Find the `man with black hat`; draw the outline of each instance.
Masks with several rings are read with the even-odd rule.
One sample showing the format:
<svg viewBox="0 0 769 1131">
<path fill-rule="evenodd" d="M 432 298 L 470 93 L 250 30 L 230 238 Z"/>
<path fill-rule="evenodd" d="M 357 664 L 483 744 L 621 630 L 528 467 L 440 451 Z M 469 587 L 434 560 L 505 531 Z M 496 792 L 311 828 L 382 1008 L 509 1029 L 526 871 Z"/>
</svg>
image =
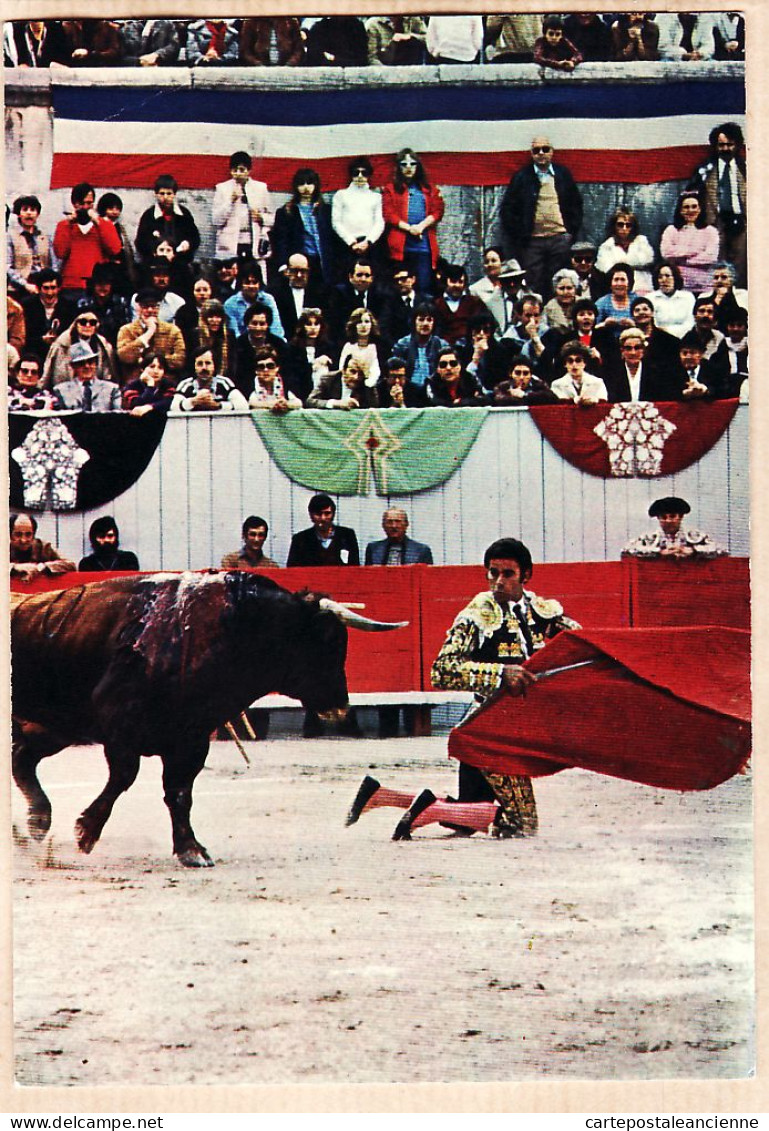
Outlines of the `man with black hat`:
<svg viewBox="0 0 769 1131">
<path fill-rule="evenodd" d="M 529 549 L 516 538 L 500 538 L 490 545 L 483 556 L 488 589 L 476 595 L 455 619 L 432 667 L 431 680 L 436 689 L 472 691 L 479 705 L 502 688 L 514 696 L 524 695 L 535 686 L 535 678 L 522 664 L 562 630 L 581 627 L 565 615 L 559 601 L 544 599 L 525 588 L 534 570 Z M 347 825 L 354 824 L 365 810 L 389 806 L 408 808 L 396 827 L 393 840 L 410 840 L 411 828 L 436 821 L 467 837 L 492 825 L 494 835 L 505 838 L 531 836 L 537 832 L 537 811 L 530 777 L 499 774 L 459 763 L 459 799 L 438 800 L 429 789 L 419 794 L 387 789 L 371 776 L 365 777 L 348 814 Z"/>
<path fill-rule="evenodd" d="M 690 513 L 691 507 L 684 498 L 670 496 L 658 499 L 651 504 L 648 511 L 649 516 L 658 518 L 659 529 L 641 536 L 628 542 L 622 551 L 622 555 L 648 559 L 662 557 L 710 559 L 729 552 L 717 544 L 707 533 L 691 528 L 682 528 L 683 516 Z"/>
<path fill-rule="evenodd" d="M 595 301 L 608 291 L 605 275 L 596 268 L 597 247 L 591 241 L 576 241 L 571 245 L 569 266 L 577 275 L 579 280 L 576 287 L 577 299 L 587 298 Z"/>
<path fill-rule="evenodd" d="M 99 354 L 89 342 L 77 340 L 70 349 L 69 364 L 74 375 L 74 379 L 60 383 L 54 387 L 54 411 L 71 410 L 97 413 L 122 411 L 122 397 L 120 387 L 114 382 L 100 379 L 96 376 Z"/>
</svg>

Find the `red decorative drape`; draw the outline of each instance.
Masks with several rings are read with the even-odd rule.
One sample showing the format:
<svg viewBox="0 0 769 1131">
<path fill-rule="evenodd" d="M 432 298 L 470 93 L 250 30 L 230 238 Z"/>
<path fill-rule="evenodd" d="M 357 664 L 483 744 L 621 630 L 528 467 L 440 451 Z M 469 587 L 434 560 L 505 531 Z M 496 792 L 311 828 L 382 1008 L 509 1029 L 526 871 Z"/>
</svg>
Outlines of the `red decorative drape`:
<svg viewBox="0 0 769 1131">
<path fill-rule="evenodd" d="M 649 406 L 653 412 L 640 421 L 639 405 L 612 405 L 580 406 L 571 404 L 538 406 L 530 406 L 530 414 L 542 434 L 562 457 L 583 472 L 605 478 L 634 476 L 648 478 L 673 475 L 699 460 L 718 440 L 731 422 L 739 402 L 731 399 L 712 402 L 657 402 Z M 604 438 L 594 430 L 603 425 Z"/>
<path fill-rule="evenodd" d="M 716 786 L 744 768 L 750 753 L 750 633 L 717 625 L 694 628 L 611 629 L 562 633 L 526 664 L 535 674 L 588 660 L 592 662 L 542 679 L 522 698 L 503 692 L 450 733 L 449 755 L 469 764 L 499 773 L 547 776 L 568 768 L 581 768 L 662 788 L 698 791 Z"/>
</svg>

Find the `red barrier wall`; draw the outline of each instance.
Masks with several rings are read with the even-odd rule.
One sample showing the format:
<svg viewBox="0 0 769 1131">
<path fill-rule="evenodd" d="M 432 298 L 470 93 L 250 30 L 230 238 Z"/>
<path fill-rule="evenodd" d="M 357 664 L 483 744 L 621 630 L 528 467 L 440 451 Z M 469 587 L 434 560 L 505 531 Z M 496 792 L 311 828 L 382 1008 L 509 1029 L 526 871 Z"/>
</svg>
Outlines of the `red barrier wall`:
<svg viewBox="0 0 769 1131">
<path fill-rule="evenodd" d="M 270 570 L 268 575 L 290 590 L 311 589 L 339 600 L 365 603 L 364 615 L 384 621 L 410 621 L 407 627 L 394 632 L 374 633 L 350 632 L 347 669 L 349 688 L 354 692 L 430 690 L 430 668 L 454 616 L 473 595 L 485 588 L 482 566 L 439 567 L 418 565 L 403 567 L 364 567 Z M 725 558 L 707 562 L 641 562 L 629 559 L 620 562 L 536 564 L 531 588 L 543 597 L 557 597 L 566 613 L 587 628 L 720 623 L 741 628 L 750 628 L 749 560 Z M 117 575 L 71 573 L 25 583 L 12 580 L 13 590 L 31 592 L 62 588 Z"/>
</svg>

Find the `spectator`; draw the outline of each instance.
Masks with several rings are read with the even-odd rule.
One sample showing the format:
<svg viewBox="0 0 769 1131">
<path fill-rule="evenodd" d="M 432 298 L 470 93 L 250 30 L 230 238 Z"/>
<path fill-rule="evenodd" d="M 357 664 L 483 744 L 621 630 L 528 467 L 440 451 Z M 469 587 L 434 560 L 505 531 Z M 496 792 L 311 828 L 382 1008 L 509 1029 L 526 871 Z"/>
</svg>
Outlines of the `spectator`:
<svg viewBox="0 0 769 1131">
<path fill-rule="evenodd" d="M 702 347 L 703 357 L 713 371 L 713 378 L 710 383 L 717 396 L 725 396 L 728 379 L 729 364 L 725 336 L 716 327 L 716 316 L 714 303 L 707 298 L 696 299 L 693 312 L 695 327 L 685 336 L 686 340 L 697 339 Z"/>
<path fill-rule="evenodd" d="M 369 187 L 374 168 L 367 157 L 356 157 L 349 162 L 348 171 L 350 182 L 348 188 L 336 192 L 333 197 L 331 219 L 334 231 L 347 248 L 350 261 L 359 257 L 376 256 L 379 241 L 384 231 L 381 194 Z"/>
<path fill-rule="evenodd" d="M 122 61 L 122 46 L 116 22 L 109 19 L 74 19 L 62 21 L 62 26 L 73 66 L 99 67 L 119 65 Z"/>
<path fill-rule="evenodd" d="M 737 307 L 729 316 L 727 321 L 725 342 L 729 365 L 728 395 L 732 397 L 740 396 L 743 384 L 749 377 L 748 330 L 748 311 Z"/>
<path fill-rule="evenodd" d="M 333 16 L 320 18 L 307 32 L 305 64 L 309 66 L 328 66 L 351 67 L 365 66 L 367 62 L 367 42 L 366 31 L 360 18 L 352 16 L 346 17 Z"/>
<path fill-rule="evenodd" d="M 739 308 L 747 309 L 748 301 L 748 294 L 747 290 L 735 287 L 736 279 L 736 270 L 732 264 L 726 261 L 722 261 L 715 264 L 713 270 L 710 291 L 699 294 L 699 298 L 708 297 L 712 300 L 716 308 L 719 329 L 725 330 L 726 322 L 731 312 Z"/>
<path fill-rule="evenodd" d="M 687 190 L 679 198 L 674 216 L 673 223 L 665 228 L 661 236 L 660 251 L 662 256 L 679 267 L 685 287 L 693 292 L 702 291 L 707 285 L 719 252 L 719 236 L 716 227 L 707 224 L 699 196 L 695 191 Z"/>
<path fill-rule="evenodd" d="M 286 348 L 283 340 L 270 332 L 272 317 L 272 309 L 258 300 L 246 310 L 244 318 L 245 330 L 235 341 L 234 380 L 238 389 L 244 397 L 249 397 L 254 388 L 256 356 L 257 351 L 263 347 L 270 346 L 274 348 L 278 359 L 282 362 Z"/>
<path fill-rule="evenodd" d="M 452 16 L 448 15 L 440 16 L 433 15 L 429 16 L 426 38 L 426 48 L 433 61 L 438 64 L 477 63 L 483 44 L 483 21 L 481 16 L 475 15 Z"/>
<path fill-rule="evenodd" d="M 277 562 L 266 555 L 263 551 L 263 547 L 266 541 L 269 529 L 267 521 L 260 516 L 250 515 L 244 521 L 242 527 L 243 544 L 240 550 L 229 553 L 223 556 L 221 560 L 221 568 L 227 570 L 273 569 L 280 568 Z"/>
<path fill-rule="evenodd" d="M 356 535 L 352 529 L 335 525 L 336 505 L 327 494 L 316 494 L 309 500 L 308 509 L 313 526 L 292 536 L 286 567 L 299 566 L 305 567 L 326 566 L 356 566 L 360 564 L 359 550 Z"/>
<path fill-rule="evenodd" d="M 664 379 L 648 357 L 647 340 L 642 330 L 634 327 L 622 331 L 619 340 L 620 360 L 607 367 L 604 373 L 604 380 L 611 402 L 667 401 L 677 399 L 674 387 L 667 376 L 671 369 L 666 370 Z"/>
<path fill-rule="evenodd" d="M 656 325 L 679 338 L 694 327 L 693 311 L 695 296 L 683 287 L 683 280 L 679 268 L 673 263 L 662 261 L 655 268 L 653 274 L 654 289 L 650 295 L 654 308 Z"/>
<path fill-rule="evenodd" d="M 215 16 L 205 19 L 194 20 L 188 24 L 186 43 L 186 61 L 188 66 L 197 67 L 237 65 L 239 61 L 239 47 L 236 20 Z"/>
<path fill-rule="evenodd" d="M 99 322 L 99 332 L 113 347 L 116 345 L 118 332 L 122 326 L 128 323 L 131 319 L 126 299 L 121 295 L 115 293 L 114 279 L 115 275 L 113 264 L 107 263 L 95 264 L 90 278 L 87 283 L 87 293 L 78 300 L 77 313 L 88 312 L 94 314 Z"/>
<path fill-rule="evenodd" d="M 658 12 L 654 18 L 659 29 L 659 55 L 662 60 L 689 61 L 711 60 L 715 51 L 714 30 L 714 14 L 702 12 L 697 13 L 681 12 Z"/>
<path fill-rule="evenodd" d="M 550 67 L 557 70 L 570 73 L 582 62 L 582 56 L 574 44 L 565 38 L 562 18 L 554 15 L 544 17 L 543 26 L 543 35 L 537 39 L 534 45 L 533 56 L 534 63 L 542 67 Z"/>
<path fill-rule="evenodd" d="M 19 196 L 13 203 L 13 214 L 17 219 L 8 226 L 6 265 L 9 290 L 15 298 L 23 298 L 30 294 L 38 294 L 38 286 L 30 277 L 42 269 L 51 267 L 51 260 L 49 242 L 38 226 L 42 206 L 38 198 L 33 195 Z"/>
<path fill-rule="evenodd" d="M 272 346 L 264 346 L 255 352 L 255 377 L 254 388 L 248 399 L 249 408 L 270 410 L 274 415 L 284 415 L 290 410 L 302 408 L 302 402 L 294 393 L 285 386 L 281 373 L 277 351 Z"/>
<path fill-rule="evenodd" d="M 192 354 L 200 345 L 207 345 L 213 350 L 216 372 L 230 377 L 234 366 L 235 342 L 228 329 L 223 305 L 218 299 L 209 299 L 202 303 L 197 326 L 190 332 L 190 346 L 187 353 Z"/>
<path fill-rule="evenodd" d="M 638 296 L 631 304 L 631 314 L 636 328 L 642 332 L 645 345 L 644 360 L 649 362 L 662 373 L 666 373 L 676 364 L 678 357 L 679 339 L 672 334 L 659 328 L 655 323 L 654 306 L 650 296 Z"/>
<path fill-rule="evenodd" d="M 31 278 L 38 288 L 38 294 L 26 299 L 20 320 L 11 305 L 14 301 L 8 297 L 9 314 L 13 311 L 13 322 L 9 316 L 8 339 L 19 349 L 25 345 L 40 358 L 44 359 L 53 341 L 74 320 L 75 304 L 61 294 L 61 279 L 59 274 L 50 268 L 44 268 Z M 20 345 L 18 338 L 19 332 L 23 334 Z"/>
<path fill-rule="evenodd" d="M 747 282 L 747 235 L 746 231 L 747 191 L 743 133 L 739 125 L 733 122 L 726 122 L 710 131 L 711 158 L 697 169 L 688 187 L 702 193 L 704 198 L 705 223 L 716 227 L 719 234 L 719 258 L 733 263 L 736 269 L 738 286 L 744 287 Z"/>
<path fill-rule="evenodd" d="M 619 263 L 627 264 L 633 268 L 635 276 L 634 288 L 637 294 L 648 294 L 652 289 L 652 279 L 650 269 L 654 260 L 654 250 L 646 237 L 640 233 L 640 226 L 636 214 L 629 209 L 619 208 L 610 216 L 607 227 L 607 238 L 599 247 L 595 265 L 598 271 L 605 276 L 613 266 Z"/>
<path fill-rule="evenodd" d="M 315 287 L 321 283 L 330 286 L 334 278 L 335 264 L 334 230 L 332 224 L 332 211 L 322 196 L 320 176 L 312 168 L 300 168 L 294 174 L 292 181 L 292 198 L 277 210 L 271 236 L 273 252 L 271 262 L 276 274 L 280 274 L 293 254 L 304 254 L 310 263 L 310 281 Z"/>
<path fill-rule="evenodd" d="M 391 300 L 389 295 L 376 279 L 373 265 L 370 260 L 362 258 L 352 264 L 346 283 L 337 284 L 330 297 L 330 309 L 334 339 L 339 342 L 346 339 L 346 325 L 353 311 L 359 308 L 365 308 L 377 319 L 382 337 L 386 341 L 390 341 L 390 330 L 389 325 Z"/>
<path fill-rule="evenodd" d="M 517 300 L 514 310 L 515 318 L 502 337 L 500 342 L 512 344 L 514 350 L 529 359 L 538 375 L 546 376 L 552 364 L 552 356 L 563 341 L 563 335 L 556 330 L 543 329 L 543 316 L 541 299 L 535 294 L 524 294 Z"/>
<path fill-rule="evenodd" d="M 428 395 L 432 405 L 452 408 L 476 406 L 486 402 L 481 389 L 476 379 L 462 369 L 457 349 L 447 345 L 438 352 L 434 373 L 428 381 Z"/>
<path fill-rule="evenodd" d="M 161 320 L 176 325 L 177 314 L 185 307 L 185 301 L 181 295 L 169 289 L 171 284 L 171 270 L 167 260 L 159 256 L 147 266 L 147 281 L 146 286 L 156 292 L 159 298 L 159 310 L 158 315 Z M 131 314 L 134 318 L 138 315 L 137 297 L 135 293 L 131 299 Z"/>
<path fill-rule="evenodd" d="M 241 64 L 247 66 L 298 66 L 303 62 L 304 46 L 300 32 L 299 20 L 295 17 L 263 17 L 243 19 L 241 26 L 239 41 L 239 56 Z"/>
<path fill-rule="evenodd" d="M 574 45 L 581 55 L 584 62 L 606 62 L 612 57 L 612 40 L 610 30 L 597 12 L 583 11 L 569 14 L 563 24 L 564 37 Z"/>
<path fill-rule="evenodd" d="M 695 329 L 687 334 L 680 340 L 679 347 L 680 364 L 671 376 L 677 387 L 678 397 L 685 400 L 706 398 L 711 399 L 726 393 L 721 375 L 711 361 L 705 359 L 703 345 Z"/>
<path fill-rule="evenodd" d="M 614 61 L 622 62 L 639 61 L 655 61 L 659 59 L 658 43 L 660 34 L 658 26 L 650 14 L 641 10 L 620 15 L 611 27 L 612 57 Z"/>
<path fill-rule="evenodd" d="M 46 68 L 52 65 L 68 66 L 71 62 L 71 55 L 61 23 L 57 20 L 30 20 L 26 21 L 14 21 L 12 29 L 12 45 L 14 56 L 11 64 L 22 68 Z"/>
<path fill-rule="evenodd" d="M 570 267 L 577 274 L 578 280 L 576 289 L 577 299 L 591 299 L 595 301 L 605 293 L 607 288 L 605 277 L 596 267 L 597 248 L 591 241 L 577 241 L 571 245 L 570 254 Z"/>
<path fill-rule="evenodd" d="M 365 24 L 368 44 L 368 66 L 414 65 L 425 63 L 425 44 L 427 25 L 423 17 L 412 15 L 389 16 L 385 15 L 374 15 L 367 19 Z"/>
<path fill-rule="evenodd" d="M 304 309 L 321 307 L 325 300 L 325 290 L 317 283 L 312 281 L 309 258 L 299 251 L 289 256 L 285 273 L 279 277 L 273 289 L 273 293 L 287 338 L 293 336 L 298 319 Z"/>
<path fill-rule="evenodd" d="M 610 328 L 595 329 L 598 318 L 598 311 L 595 303 L 588 299 L 578 299 L 573 308 L 573 317 L 575 332 L 573 336 L 588 352 L 587 363 L 596 376 L 603 377 L 604 371 L 618 355 L 617 339 Z M 631 303 L 631 314 L 633 308 Z"/>
<path fill-rule="evenodd" d="M 182 332 L 175 325 L 160 320 L 158 316 L 160 297 L 155 291 L 146 288 L 139 291 L 136 297 L 139 317 L 119 329 L 117 341 L 117 352 L 126 383 L 138 377 L 151 353 L 163 353 L 170 375 L 173 379 L 184 369 L 186 353 Z"/>
<path fill-rule="evenodd" d="M 235 256 L 214 260 L 213 265 L 216 284 L 216 297 L 224 302 L 237 292 L 238 261 Z"/>
<path fill-rule="evenodd" d="M 215 256 L 221 259 L 229 256 L 256 261 L 264 274 L 266 261 L 271 256 L 270 234 L 275 217 L 266 183 L 251 178 L 252 159 L 245 151 L 239 151 L 232 154 L 229 160 L 230 179 L 216 185 L 212 208 L 212 219 L 216 234 Z"/>
<path fill-rule="evenodd" d="M 201 346 L 195 352 L 193 358 L 194 376 L 180 381 L 171 404 L 171 411 L 175 413 L 184 412 L 246 412 L 249 407 L 244 396 L 227 377 L 216 373 L 213 352 L 209 347 Z"/>
<path fill-rule="evenodd" d="M 381 376 L 378 340 L 380 336 L 378 322 L 366 308 L 358 308 L 352 312 L 346 326 L 347 340 L 342 348 L 339 359 L 339 368 L 344 370 L 347 357 L 354 357 L 360 364 L 365 374 L 365 382 L 368 387 L 375 387 Z"/>
<path fill-rule="evenodd" d="M 123 61 L 124 65 L 155 66 L 173 65 L 177 60 L 180 52 L 180 41 L 173 21 L 165 19 L 130 19 L 125 21 L 122 28 L 123 50 Z"/>
<path fill-rule="evenodd" d="M 256 301 L 270 310 L 270 327 L 274 336 L 281 340 L 285 340 L 285 334 L 277 305 L 273 296 L 263 289 L 263 276 L 259 264 L 252 260 L 243 259 L 238 263 L 238 291 L 224 302 L 224 310 L 230 332 L 236 337 L 243 334 L 245 327 L 245 317 L 248 310 Z"/>
<path fill-rule="evenodd" d="M 502 200 L 501 209 L 502 225 L 525 271 L 529 288 L 545 297 L 549 297 L 549 284 L 554 273 L 567 265 L 571 246 L 582 224 L 583 210 L 582 198 L 568 169 L 553 162 L 553 149 L 547 136 L 536 136 L 531 143 L 532 162 L 512 178 Z"/>
<path fill-rule="evenodd" d="M 200 234 L 191 212 L 177 201 L 178 184 L 175 178 L 168 174 L 160 174 L 153 185 L 157 203 L 143 213 L 138 224 L 135 245 L 143 262 L 147 263 L 156 258 L 160 243 L 167 242 L 173 250 L 177 279 L 180 272 L 189 287 L 190 278 L 189 267 L 200 245 Z"/>
<path fill-rule="evenodd" d="M 497 327 L 500 331 L 505 328 L 504 301 L 500 277 L 504 256 L 501 247 L 495 246 L 490 246 L 483 249 L 483 275 L 469 286 L 469 293 L 478 298 L 484 303 L 495 320 Z"/>
<path fill-rule="evenodd" d="M 202 308 L 206 302 L 213 300 L 214 294 L 214 286 L 210 277 L 204 273 L 194 280 L 192 288 L 192 298 L 175 310 L 174 317 L 165 319 L 171 321 L 182 331 L 188 353 L 192 351 L 194 337 L 199 326 Z M 160 314 L 163 318 L 163 307 L 161 303 Z"/>
<path fill-rule="evenodd" d="M 714 13 L 714 59 L 719 60 L 737 60 L 744 61 L 745 55 L 745 19 L 739 12 L 729 12 L 723 11 Z"/>
<path fill-rule="evenodd" d="M 389 327 L 392 338 L 396 340 L 410 333 L 413 323 L 413 313 L 416 306 L 428 302 L 427 296 L 416 290 L 416 273 L 408 266 L 404 264 L 395 266 L 392 277 L 394 287 L 389 314 Z"/>
<path fill-rule="evenodd" d="M 378 397 L 376 388 L 369 385 L 369 378 L 363 363 L 352 355 L 348 355 L 342 363 L 340 370 L 333 371 L 322 377 L 317 387 L 307 398 L 306 407 L 314 409 L 339 409 L 348 410 L 374 408 L 378 406 Z"/>
<path fill-rule="evenodd" d="M 428 304 L 421 304 L 414 309 L 413 328 L 411 334 L 396 341 L 392 348 L 393 355 L 405 361 L 408 379 L 418 388 L 427 388 L 429 378 L 434 373 L 439 352 L 449 344 L 434 333 L 436 320 L 434 308 Z"/>
<path fill-rule="evenodd" d="M 113 381 L 99 379 L 97 375 L 98 353 L 91 343 L 86 341 L 77 341 L 72 345 L 69 355 L 69 364 L 73 374 L 73 378 L 55 385 L 53 390 L 54 400 L 54 411 L 73 410 L 89 413 L 119 412 L 123 408 L 120 387 Z"/>
<path fill-rule="evenodd" d="M 11 514 L 9 518 L 10 540 L 9 552 L 10 564 L 10 576 L 29 581 L 39 574 L 58 575 L 75 569 L 75 563 L 61 556 L 58 550 L 52 545 L 36 537 L 37 522 L 34 516 L 22 514 Z"/>
<path fill-rule="evenodd" d="M 608 394 L 604 381 L 586 370 L 586 364 L 589 358 L 588 351 L 576 341 L 568 341 L 560 350 L 559 357 L 566 370 L 565 374 L 551 383 L 551 391 L 561 400 L 566 400 L 582 406 L 594 405 L 602 401 L 608 401 Z"/>
<path fill-rule="evenodd" d="M 655 500 L 649 507 L 648 515 L 658 519 L 659 529 L 632 540 L 623 548 L 622 555 L 643 558 L 673 557 L 677 558 L 694 557 L 706 559 L 725 554 L 726 550 L 719 546 L 706 534 L 698 530 L 682 528 L 683 517 L 691 512 L 691 508 L 687 501 L 678 497 L 666 497 Z"/>
<path fill-rule="evenodd" d="M 508 375 L 508 365 L 511 354 L 515 348 L 510 340 L 499 342 L 494 335 L 495 323 L 490 313 L 484 308 L 482 312 L 469 319 L 467 335 L 455 343 L 460 352 L 460 359 L 470 376 L 476 379 L 484 389 L 492 390 L 500 380 Z"/>
<path fill-rule="evenodd" d="M 89 529 L 89 539 L 93 552 L 81 559 L 78 568 L 79 572 L 99 572 L 136 571 L 140 569 L 137 557 L 133 552 L 119 549 L 119 530 L 113 515 L 104 515 L 92 522 Z"/>
<path fill-rule="evenodd" d="M 499 299 L 495 301 L 492 308 L 500 325 L 499 336 L 503 339 L 516 333 L 515 328 L 517 317 L 516 308 L 521 298 L 530 294 L 527 286 L 525 273 L 515 259 L 509 259 L 502 263 L 499 271 L 500 295 Z M 531 295 L 539 302 L 540 314 L 542 306 L 541 295 Z"/>
<path fill-rule="evenodd" d="M 90 311 L 79 309 L 72 324 L 54 341 L 46 358 L 43 370 L 43 379 L 45 387 L 52 388 L 65 381 L 71 381 L 74 375 L 70 366 L 70 357 L 73 346 L 79 342 L 87 343 L 97 354 L 96 376 L 100 381 L 117 382 L 116 365 L 113 348 L 109 342 L 98 333 L 99 323 L 97 315 Z"/>
<path fill-rule="evenodd" d="M 119 195 L 113 192 L 106 192 L 99 199 L 97 203 L 97 212 L 112 223 L 122 242 L 122 250 L 110 259 L 115 275 L 115 289 L 122 295 L 129 295 L 133 292 L 138 278 L 134 254 L 133 246 L 121 219 L 123 208 L 123 202 Z"/>
<path fill-rule="evenodd" d="M 126 384 L 123 389 L 123 410 L 133 416 L 139 417 L 152 413 L 168 413 L 176 391 L 173 380 L 167 375 L 165 358 L 160 353 L 151 353 L 146 358 L 138 377 Z"/>
<path fill-rule="evenodd" d="M 462 265 L 448 264 L 445 274 L 445 291 L 435 300 L 436 324 L 440 335 L 452 345 L 467 337 L 469 319 L 486 312 L 483 301 L 467 292 L 467 272 Z"/>
<path fill-rule="evenodd" d="M 408 378 L 406 365 L 402 358 L 393 356 L 388 359 L 385 368 L 385 375 L 379 383 L 377 390 L 380 408 L 419 408 L 426 407 L 428 403 L 426 388 L 414 385 Z"/>
<path fill-rule="evenodd" d="M 32 353 L 23 351 L 14 370 L 9 369 L 8 412 L 53 410 L 53 394 L 43 386 L 40 360 Z"/>
<path fill-rule="evenodd" d="M 438 262 L 438 248 L 436 228 L 444 213 L 444 202 L 439 190 L 430 184 L 420 159 L 411 148 L 404 148 L 395 156 L 395 169 L 393 182 L 385 186 L 383 197 L 383 214 L 387 229 L 387 238 L 390 257 L 395 264 L 406 264 L 416 275 L 418 289 L 427 294 L 433 294 L 432 273 Z"/>
<path fill-rule="evenodd" d="M 486 49 L 486 58 L 489 63 L 528 63 L 533 61 L 533 50 L 535 42 L 542 32 L 542 15 L 534 13 L 520 13 L 513 15 L 489 15 L 486 19 L 486 30 L 488 42 Z"/>
<path fill-rule="evenodd" d="M 96 263 L 107 262 L 121 251 L 122 245 L 120 238 L 111 222 L 101 217 L 94 207 L 95 195 L 93 187 L 85 181 L 74 186 L 71 192 L 72 212 L 57 224 L 54 235 L 53 248 L 60 264 L 62 284 L 65 296 L 75 300 L 83 294 Z"/>
<path fill-rule="evenodd" d="M 535 404 L 557 404 L 558 398 L 545 381 L 534 375 L 531 362 L 520 354 L 512 358 L 509 364 L 508 376 L 494 387 L 490 403 L 495 407 L 510 406 L 525 406 Z"/>
<path fill-rule="evenodd" d="M 596 305 L 599 317 L 599 327 L 610 328 L 617 339 L 622 330 L 632 326 L 631 304 L 636 295 L 634 289 L 634 269 L 625 263 L 617 263 L 606 273 L 610 292 L 598 299 Z"/>
<path fill-rule="evenodd" d="M 551 329 L 563 334 L 572 335 L 574 330 L 573 317 L 573 309 L 576 301 L 577 273 L 568 268 L 564 268 L 555 273 L 552 282 L 552 287 L 554 296 L 546 305 L 543 311 L 543 322 L 546 329 Z"/>
<path fill-rule="evenodd" d="M 336 352 L 327 335 L 326 325 L 320 308 L 306 308 L 300 315 L 295 328 L 294 335 L 286 350 L 282 368 L 288 385 L 300 399 L 304 403 L 323 378 L 331 371 Z"/>
</svg>

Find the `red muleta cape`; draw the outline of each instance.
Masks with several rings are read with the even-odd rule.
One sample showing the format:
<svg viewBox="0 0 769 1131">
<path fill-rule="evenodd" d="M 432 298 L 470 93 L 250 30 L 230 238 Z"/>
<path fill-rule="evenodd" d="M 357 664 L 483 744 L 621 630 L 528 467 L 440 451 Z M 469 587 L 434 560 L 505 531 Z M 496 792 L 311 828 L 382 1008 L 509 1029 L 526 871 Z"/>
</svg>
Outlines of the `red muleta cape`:
<svg viewBox="0 0 769 1131">
<path fill-rule="evenodd" d="M 689 628 L 612 629 L 563 631 L 524 665 L 535 674 L 590 659 L 591 663 L 544 678 L 522 698 L 501 691 L 450 733 L 449 754 L 463 762 L 497 773 L 547 776 L 568 768 L 581 768 L 657 787 L 678 790 L 712 789 L 744 769 L 751 751 L 750 702 L 750 632 L 715 625 Z"/>
</svg>

